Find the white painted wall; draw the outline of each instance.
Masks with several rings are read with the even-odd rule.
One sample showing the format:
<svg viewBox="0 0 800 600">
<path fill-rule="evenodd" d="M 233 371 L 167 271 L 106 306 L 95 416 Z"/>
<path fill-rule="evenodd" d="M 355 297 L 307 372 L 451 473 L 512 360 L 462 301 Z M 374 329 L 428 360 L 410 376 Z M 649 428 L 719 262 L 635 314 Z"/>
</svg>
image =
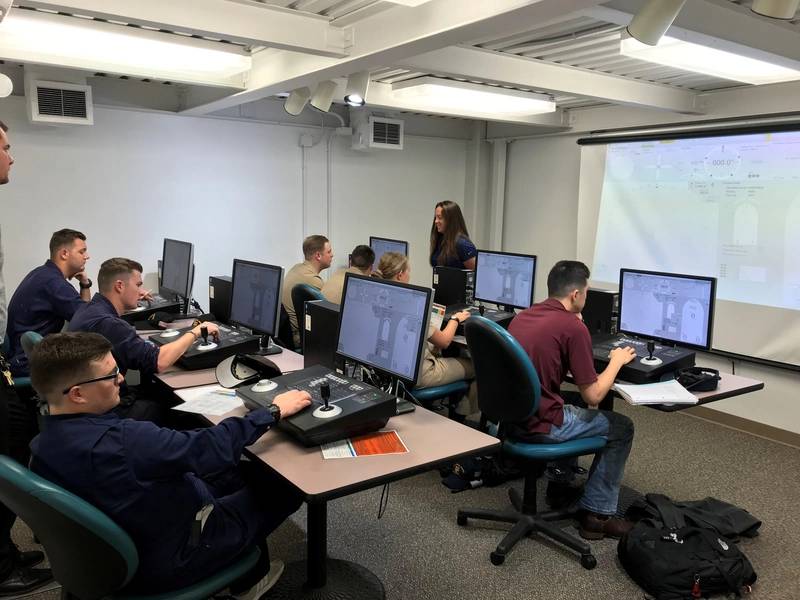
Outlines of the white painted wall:
<svg viewBox="0 0 800 600">
<path fill-rule="evenodd" d="M 0 118 L 8 124 L 14 159 L 10 183 L 0 189 L 6 285 L 9 297 L 24 274 L 47 259 L 49 237 L 54 230 L 67 226 L 86 232 L 91 259 L 86 270 L 94 280 L 101 261 L 119 254 L 140 260 L 149 274 L 145 283 L 155 285 L 156 260 L 160 257 L 163 237 L 194 241 L 196 269 L 194 294 L 207 307 L 207 276 L 229 274 L 234 256 L 290 267 L 301 259 L 303 186 L 301 133 L 310 133 L 317 141 L 321 130 L 244 121 L 192 117 L 95 107 L 95 126 L 62 128 L 28 124 L 23 97 L 0 99 Z M 337 261 L 345 261 L 349 250 L 372 233 L 410 240 L 416 283 L 430 283 L 425 256 L 434 202 L 448 198 L 461 201 L 465 185 L 466 141 L 407 137 L 405 151 L 365 154 L 349 151 L 349 138 L 336 139 L 332 155 L 333 206 L 334 222 L 332 238 Z M 325 139 L 306 151 L 307 232 L 326 234 L 327 178 L 327 144 Z"/>
<path fill-rule="evenodd" d="M 578 184 L 580 168 L 580 150 L 576 143 L 577 135 L 514 141 L 509 147 L 505 209 L 504 249 L 536 254 L 539 258 L 536 279 L 536 301 L 546 298 L 546 276 L 553 264 L 560 259 L 573 259 L 577 256 L 578 210 Z M 762 391 L 712 403 L 707 408 L 730 414 L 796 433 L 800 433 L 800 404 L 797 400 L 797 390 L 800 383 L 800 373 L 762 366 L 742 361 L 736 361 L 735 368 L 736 374 L 764 381 L 766 387 Z M 715 356 L 703 355 L 698 357 L 698 364 L 715 367 L 724 372 L 731 372 L 731 361 Z"/>
</svg>

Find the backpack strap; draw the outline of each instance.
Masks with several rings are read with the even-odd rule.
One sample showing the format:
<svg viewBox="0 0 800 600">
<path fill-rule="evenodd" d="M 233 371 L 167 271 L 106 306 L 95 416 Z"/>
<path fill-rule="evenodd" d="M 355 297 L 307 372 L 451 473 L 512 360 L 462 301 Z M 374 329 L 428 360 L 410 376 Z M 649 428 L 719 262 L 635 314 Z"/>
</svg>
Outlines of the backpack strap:
<svg viewBox="0 0 800 600">
<path fill-rule="evenodd" d="M 661 494 L 646 494 L 646 501 L 657 509 L 661 516 L 661 520 L 666 528 L 671 529 L 679 529 L 685 526 L 685 521 L 682 513 L 674 504 L 669 497 Z"/>
</svg>

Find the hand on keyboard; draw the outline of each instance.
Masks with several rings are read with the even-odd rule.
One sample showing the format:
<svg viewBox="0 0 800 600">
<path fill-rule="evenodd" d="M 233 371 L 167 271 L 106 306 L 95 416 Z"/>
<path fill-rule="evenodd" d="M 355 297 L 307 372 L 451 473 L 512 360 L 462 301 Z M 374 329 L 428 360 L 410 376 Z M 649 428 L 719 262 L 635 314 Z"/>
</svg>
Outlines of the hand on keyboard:
<svg viewBox="0 0 800 600">
<path fill-rule="evenodd" d="M 636 351 L 630 346 L 623 347 L 618 347 L 611 350 L 609 354 L 610 363 L 615 363 L 620 367 L 633 361 L 636 357 Z"/>
<path fill-rule="evenodd" d="M 291 390 L 276 396 L 272 402 L 280 408 L 281 418 L 292 415 L 302 410 L 311 404 L 311 397 L 308 392 L 296 390 Z"/>
</svg>

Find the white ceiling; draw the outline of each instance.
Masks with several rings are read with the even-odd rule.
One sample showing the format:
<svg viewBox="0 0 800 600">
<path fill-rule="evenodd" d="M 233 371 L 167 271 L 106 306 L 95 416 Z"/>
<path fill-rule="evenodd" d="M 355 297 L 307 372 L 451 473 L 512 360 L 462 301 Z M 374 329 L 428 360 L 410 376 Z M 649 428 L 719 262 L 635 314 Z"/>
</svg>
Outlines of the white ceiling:
<svg viewBox="0 0 800 600">
<path fill-rule="evenodd" d="M 167 36 L 191 36 L 230 49 L 232 44 L 253 57 L 253 67 L 239 86 L 209 90 L 190 85 L 183 88 L 183 113 L 204 114 L 232 107 L 331 78 L 340 82 L 350 73 L 368 68 L 372 74 L 369 104 L 401 111 L 404 105 L 392 97 L 391 83 L 428 75 L 549 94 L 554 97 L 560 110 L 554 115 L 524 119 L 520 123 L 551 127 L 566 123 L 568 111 L 619 105 L 685 114 L 703 114 L 708 103 L 699 101 L 700 97 L 749 85 L 649 63 L 619 55 L 619 35 L 644 0 L 434 0 L 413 9 L 382 0 L 37 0 L 16 0 L 8 19 L 13 19 L 16 11 L 29 15 L 39 11 L 60 12 L 57 18 L 108 27 L 110 22 L 130 32 L 145 29 Z M 722 47 L 770 55 L 800 63 L 800 18 L 786 22 L 761 17 L 748 10 L 752 0 L 689 0 L 671 30 L 712 39 Z M 88 59 L 80 68 L 93 76 L 97 71 Z M 16 56 L 0 56 L 11 64 L 26 62 Z M 77 68 L 54 60 L 50 66 Z"/>
</svg>

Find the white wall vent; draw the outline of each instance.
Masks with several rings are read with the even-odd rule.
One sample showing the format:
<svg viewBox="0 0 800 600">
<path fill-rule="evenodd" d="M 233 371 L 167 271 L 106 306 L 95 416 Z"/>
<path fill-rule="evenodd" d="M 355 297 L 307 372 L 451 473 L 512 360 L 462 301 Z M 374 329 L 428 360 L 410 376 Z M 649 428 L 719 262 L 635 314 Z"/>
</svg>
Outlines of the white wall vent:
<svg viewBox="0 0 800 600">
<path fill-rule="evenodd" d="M 389 149 L 402 150 L 404 139 L 404 121 L 371 115 L 363 115 L 367 118 L 356 119 L 352 141 L 352 148 L 356 150 Z M 353 113 L 351 111 L 351 123 Z"/>
<path fill-rule="evenodd" d="M 26 83 L 26 95 L 30 122 L 52 124 L 93 125 L 92 91 L 90 86 L 77 84 L 30 79 Z"/>
</svg>

